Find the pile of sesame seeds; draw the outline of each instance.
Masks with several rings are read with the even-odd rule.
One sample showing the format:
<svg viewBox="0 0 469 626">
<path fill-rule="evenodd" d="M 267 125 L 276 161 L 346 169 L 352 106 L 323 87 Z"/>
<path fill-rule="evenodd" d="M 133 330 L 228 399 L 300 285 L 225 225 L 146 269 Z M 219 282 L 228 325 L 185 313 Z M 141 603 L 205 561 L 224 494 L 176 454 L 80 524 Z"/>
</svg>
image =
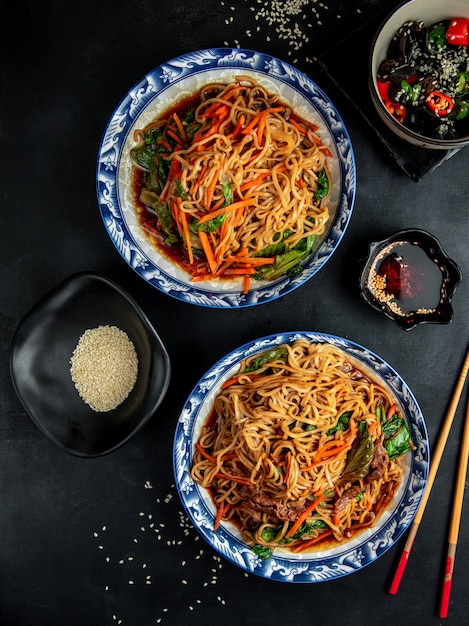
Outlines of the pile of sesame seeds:
<svg viewBox="0 0 469 626">
<path fill-rule="evenodd" d="M 126 399 L 132 390 L 137 379 L 138 369 L 138 358 L 133 344 L 126 333 L 115 326 L 106 325 L 86 330 L 81 336 L 70 360 L 70 371 L 72 379 L 81 398 L 96 412 L 107 412 L 116 408 Z"/>
</svg>

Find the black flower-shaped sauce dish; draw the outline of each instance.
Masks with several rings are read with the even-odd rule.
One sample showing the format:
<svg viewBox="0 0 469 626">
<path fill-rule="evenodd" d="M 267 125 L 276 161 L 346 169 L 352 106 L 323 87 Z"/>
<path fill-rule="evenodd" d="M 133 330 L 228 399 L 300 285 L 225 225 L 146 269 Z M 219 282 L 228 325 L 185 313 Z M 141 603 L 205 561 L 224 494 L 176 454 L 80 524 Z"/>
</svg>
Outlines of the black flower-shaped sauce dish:
<svg viewBox="0 0 469 626">
<path fill-rule="evenodd" d="M 366 302 L 392 320 L 404 330 L 409 330 L 422 323 L 448 324 L 453 318 L 452 297 L 462 278 L 462 273 L 458 265 L 446 255 L 437 239 L 428 232 L 418 229 L 408 229 L 398 232 L 385 240 L 372 242 L 369 247 L 368 257 L 360 278 L 360 292 Z"/>
<path fill-rule="evenodd" d="M 119 286 L 105 277 L 95 273 L 80 273 L 69 277 L 37 303 L 20 323 L 13 338 L 10 355 L 10 371 L 16 393 L 33 422 L 51 441 L 67 452 L 80 457 L 95 457 L 111 452 L 125 443 L 143 427 L 152 416 L 164 397 L 170 380 L 170 360 L 161 339 L 140 306 Z M 86 334 L 107 327 L 125 336 L 136 358 L 135 375 L 125 397 L 109 409 L 92 408 L 86 401 L 86 395 L 80 394 L 71 373 L 72 356 L 80 341 Z M 94 359 L 105 352 L 107 346 L 98 342 Z"/>
</svg>

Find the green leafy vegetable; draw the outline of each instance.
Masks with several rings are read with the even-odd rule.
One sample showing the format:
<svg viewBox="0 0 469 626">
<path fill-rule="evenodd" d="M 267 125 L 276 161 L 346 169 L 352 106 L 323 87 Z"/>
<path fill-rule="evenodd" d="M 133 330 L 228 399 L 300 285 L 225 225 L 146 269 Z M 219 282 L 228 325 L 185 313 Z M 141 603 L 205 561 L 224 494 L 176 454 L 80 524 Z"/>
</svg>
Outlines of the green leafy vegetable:
<svg viewBox="0 0 469 626">
<path fill-rule="evenodd" d="M 226 220 L 227 214 L 225 213 L 207 222 L 199 223 L 196 221 L 190 222 L 190 228 L 192 232 L 197 233 L 201 231 L 206 232 L 214 232 L 220 227 L 222 223 Z"/>
<path fill-rule="evenodd" d="M 345 431 L 348 427 L 351 417 L 353 413 L 352 411 L 348 411 L 341 414 L 335 426 L 330 428 L 326 434 L 331 435 L 339 431 Z"/>
<path fill-rule="evenodd" d="M 134 147 L 130 151 L 130 155 L 135 164 L 145 170 L 150 171 L 155 169 L 155 157 L 159 148 L 158 142 L 163 136 L 159 128 L 154 128 L 145 133 L 143 142 Z"/>
<path fill-rule="evenodd" d="M 317 178 L 317 182 L 318 188 L 315 192 L 315 196 L 317 200 L 321 200 L 326 197 L 329 192 L 330 186 L 329 180 L 326 172 L 323 168 L 318 174 Z"/>
<path fill-rule="evenodd" d="M 159 202 L 159 194 L 145 188 L 142 188 L 140 196 L 141 202 L 155 211 L 158 217 L 161 227 L 161 229 L 165 236 L 165 243 L 171 244 L 176 243 L 179 239 L 176 227 L 170 210 L 166 203 Z"/>
<path fill-rule="evenodd" d="M 259 544 L 257 544 L 252 547 L 252 551 L 262 560 L 266 560 L 270 558 L 271 557 L 273 553 L 273 549 L 266 546 L 263 546 Z"/>
<path fill-rule="evenodd" d="M 200 223 L 195 220 L 191 222 L 190 227 L 193 233 L 197 233 L 201 231 L 206 232 L 214 232 L 223 224 L 227 217 L 226 213 L 206 222 Z M 232 183 L 227 183 L 222 186 L 223 193 L 224 197 L 224 201 L 222 207 L 232 204 L 233 200 L 233 187 Z"/>
<path fill-rule="evenodd" d="M 233 203 L 233 184 L 231 183 L 227 183 L 222 185 L 222 189 L 224 197 L 224 201 L 223 206 L 227 206 Z"/>
<path fill-rule="evenodd" d="M 469 102 L 461 100 L 456 100 L 454 108 L 448 116 L 449 119 L 461 120 L 469 116 Z"/>
<path fill-rule="evenodd" d="M 428 36 L 429 41 L 438 47 L 444 47 L 446 43 L 446 27 L 442 24 L 437 26 L 431 30 Z"/>
<path fill-rule="evenodd" d="M 265 365 L 274 361 L 281 360 L 286 363 L 288 360 L 288 350 L 285 348 L 274 348 L 263 353 L 250 365 L 243 372 L 250 372 L 255 371 L 259 369 Z"/>
<path fill-rule="evenodd" d="M 304 535 L 309 535 L 312 530 L 319 529 L 324 529 L 328 528 L 327 524 L 323 520 L 318 518 L 319 519 L 314 519 L 303 523 L 293 536 L 292 539 L 301 539 Z"/>
<path fill-rule="evenodd" d="M 255 278 L 259 280 L 274 280 L 285 274 L 290 275 L 297 275 L 301 273 L 303 269 L 301 263 L 301 261 L 307 258 L 312 252 L 315 239 L 315 235 L 310 235 L 301 240 L 292 248 L 283 253 L 277 255 L 273 264 L 259 268 Z"/>
<path fill-rule="evenodd" d="M 287 248 L 284 242 L 289 236 L 293 234 L 293 231 L 286 229 L 282 234 L 278 233 L 274 236 L 274 243 L 266 247 L 254 255 L 257 257 L 271 257 L 276 256 L 285 252 Z"/>
<path fill-rule="evenodd" d="M 375 412 L 381 424 L 386 420 L 386 412 L 383 405 L 380 405 L 376 407 Z"/>
<path fill-rule="evenodd" d="M 410 432 L 404 419 L 396 414 L 382 425 L 382 429 L 384 436 L 383 444 L 390 459 L 395 458 L 404 454 L 411 449 L 412 445 Z"/>
<path fill-rule="evenodd" d="M 177 196 L 183 198 L 181 199 L 185 200 L 189 197 L 187 192 L 182 185 L 180 179 L 176 178 L 175 181 L 175 192 Z"/>
<path fill-rule="evenodd" d="M 343 481 L 349 481 L 353 482 L 365 477 L 369 470 L 369 467 L 374 454 L 374 446 L 369 432 L 366 420 L 361 420 L 358 425 L 357 431 L 357 435 L 347 456 L 346 464 L 342 478 Z"/>
<path fill-rule="evenodd" d="M 187 137 L 190 142 L 192 141 L 195 135 L 202 125 L 201 123 L 195 123 L 195 112 L 192 110 L 188 110 L 182 121 Z"/>
</svg>

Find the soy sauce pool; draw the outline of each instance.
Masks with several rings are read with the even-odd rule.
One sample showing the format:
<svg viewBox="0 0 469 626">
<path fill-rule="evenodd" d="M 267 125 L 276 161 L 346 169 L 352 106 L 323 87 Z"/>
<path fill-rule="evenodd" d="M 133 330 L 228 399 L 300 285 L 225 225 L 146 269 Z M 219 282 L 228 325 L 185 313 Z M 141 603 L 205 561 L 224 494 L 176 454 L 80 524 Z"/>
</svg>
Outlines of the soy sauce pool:
<svg viewBox="0 0 469 626">
<path fill-rule="evenodd" d="M 377 256 L 370 273 L 369 287 L 374 297 L 394 314 L 404 316 L 414 313 L 431 313 L 435 311 L 441 301 L 445 283 L 445 277 L 442 269 L 436 260 L 432 258 L 416 243 L 401 241 L 397 241 L 384 248 Z"/>
</svg>

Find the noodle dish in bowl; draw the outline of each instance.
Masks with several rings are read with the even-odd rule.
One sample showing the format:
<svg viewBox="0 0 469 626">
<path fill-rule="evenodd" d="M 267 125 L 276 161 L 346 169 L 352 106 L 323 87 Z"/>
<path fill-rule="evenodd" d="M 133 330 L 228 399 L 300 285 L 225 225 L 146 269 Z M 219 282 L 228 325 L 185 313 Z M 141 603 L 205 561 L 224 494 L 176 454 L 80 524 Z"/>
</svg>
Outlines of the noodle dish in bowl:
<svg viewBox="0 0 469 626">
<path fill-rule="evenodd" d="M 102 217 L 109 236 L 127 263 L 146 281 L 163 292 L 185 302 L 212 307 L 242 307 L 264 303 L 288 293 L 312 277 L 332 255 L 345 233 L 354 205 L 356 180 L 354 155 L 347 130 L 334 106 L 313 80 L 281 60 L 252 51 L 222 48 L 193 52 L 174 59 L 150 72 L 129 92 L 116 109 L 103 136 L 97 163 L 97 194 Z"/>
<path fill-rule="evenodd" d="M 429 444 L 424 418 L 411 390 L 390 365 L 362 346 L 335 336 L 309 332 L 293 332 L 265 337 L 240 347 L 215 364 L 197 384 L 181 412 L 175 435 L 173 461 L 179 495 L 194 526 L 216 551 L 246 571 L 276 580 L 290 582 L 320 582 L 348 575 L 371 563 L 393 546 L 411 523 L 424 492 L 429 464 Z"/>
</svg>

